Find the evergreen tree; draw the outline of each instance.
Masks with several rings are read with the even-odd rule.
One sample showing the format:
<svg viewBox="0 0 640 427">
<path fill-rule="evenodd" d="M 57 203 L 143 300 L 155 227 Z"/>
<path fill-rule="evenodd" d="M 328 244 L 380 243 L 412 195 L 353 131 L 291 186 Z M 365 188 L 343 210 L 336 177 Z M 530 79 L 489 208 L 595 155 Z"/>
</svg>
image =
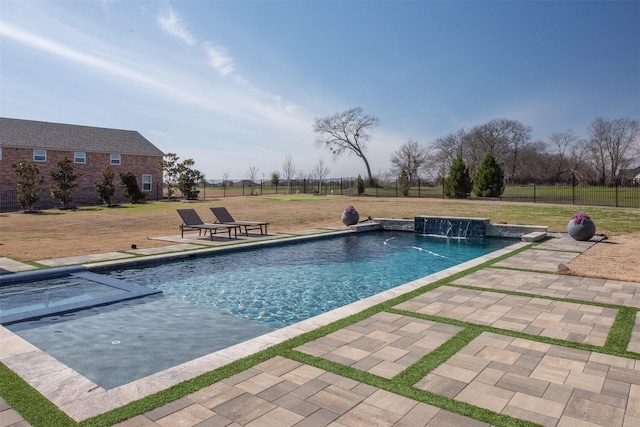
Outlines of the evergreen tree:
<svg viewBox="0 0 640 427">
<path fill-rule="evenodd" d="M 481 165 L 476 172 L 474 179 L 473 191 L 476 196 L 481 197 L 500 197 L 504 190 L 504 174 L 502 170 L 490 150 L 485 156 Z"/>
<path fill-rule="evenodd" d="M 75 166 L 71 159 L 65 157 L 57 162 L 57 168 L 50 171 L 50 175 L 52 180 L 51 193 L 51 197 L 60 201 L 61 205 L 61 209 L 70 209 L 73 199 L 73 195 L 78 185 L 75 181 L 81 176 L 74 172 Z"/>
<path fill-rule="evenodd" d="M 111 167 L 108 165 L 102 169 L 102 175 L 101 180 L 95 183 L 96 190 L 97 190 L 100 199 L 106 207 L 110 207 L 114 198 L 115 194 L 115 186 L 114 181 L 115 175 Z"/>
<path fill-rule="evenodd" d="M 405 170 L 403 169 L 399 178 L 399 185 L 401 189 L 403 197 L 407 197 L 409 195 L 410 185 L 410 181 Z"/>
<path fill-rule="evenodd" d="M 456 198 L 468 198 L 472 189 L 473 185 L 469 172 L 460 153 L 458 155 L 452 164 L 449 172 L 449 176 L 444 180 L 444 192 L 446 196 Z"/>
<path fill-rule="evenodd" d="M 33 212 L 33 208 L 40 198 L 40 193 L 44 182 L 44 178 L 40 176 L 39 170 L 35 162 L 28 160 L 21 160 L 18 162 L 11 165 L 15 169 L 18 178 L 17 187 L 17 198 L 21 206 L 25 212 Z"/>
<path fill-rule="evenodd" d="M 357 195 L 359 196 L 365 193 L 365 183 L 361 175 L 358 175 L 358 176 L 355 183 Z"/>
<path fill-rule="evenodd" d="M 122 190 L 122 194 L 124 197 L 129 199 L 131 203 L 135 204 L 141 201 L 145 198 L 146 194 L 141 191 L 137 182 L 135 174 L 130 171 L 125 172 L 120 172 L 119 176 L 120 178 Z"/>
</svg>

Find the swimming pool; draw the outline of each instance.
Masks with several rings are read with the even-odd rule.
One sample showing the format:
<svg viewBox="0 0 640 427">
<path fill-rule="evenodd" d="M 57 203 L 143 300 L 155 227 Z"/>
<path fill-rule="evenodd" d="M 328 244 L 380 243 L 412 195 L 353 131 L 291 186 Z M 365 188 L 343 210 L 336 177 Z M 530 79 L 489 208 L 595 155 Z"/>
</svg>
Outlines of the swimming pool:
<svg viewBox="0 0 640 427">
<path fill-rule="evenodd" d="M 162 291 L 161 295 L 144 298 L 8 326 L 13 331 L 104 388 L 109 389 L 201 356 L 345 305 L 499 249 L 514 243 L 513 239 L 443 239 L 404 232 L 376 231 L 313 239 L 309 241 L 277 244 L 259 249 L 237 249 L 212 255 L 120 268 L 100 273 L 119 280 Z"/>
</svg>

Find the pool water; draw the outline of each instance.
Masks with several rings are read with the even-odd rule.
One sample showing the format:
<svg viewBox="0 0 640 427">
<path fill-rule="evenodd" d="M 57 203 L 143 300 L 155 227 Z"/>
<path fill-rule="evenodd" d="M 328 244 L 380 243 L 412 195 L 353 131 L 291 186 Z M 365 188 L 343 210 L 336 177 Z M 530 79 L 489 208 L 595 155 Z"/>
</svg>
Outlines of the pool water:
<svg viewBox="0 0 640 427">
<path fill-rule="evenodd" d="M 389 231 L 351 234 L 345 237 L 336 237 L 272 247 L 267 250 L 246 250 L 202 258 L 188 259 L 176 262 L 110 272 L 113 277 L 162 291 L 165 296 L 219 309 L 278 328 L 292 324 L 450 267 L 512 244 L 514 240 L 494 239 L 449 239 L 423 236 L 413 233 Z"/>
<path fill-rule="evenodd" d="M 161 294 L 41 319 L 11 324 L 8 328 L 105 389 L 110 389 L 171 367 L 373 295 L 516 243 L 511 239 L 446 239 L 405 232 L 380 231 L 342 235 L 252 249 L 244 248 L 203 256 L 121 268 L 101 273 L 123 281 L 162 291 Z"/>
<path fill-rule="evenodd" d="M 42 310 L 48 308 L 53 308 L 106 296 L 115 295 L 123 291 L 116 288 L 106 285 L 88 281 L 80 277 L 71 275 L 64 277 L 47 280 L 47 286 L 43 287 L 41 282 L 28 282 L 0 286 L 0 316 L 6 316 L 28 311 Z"/>
</svg>

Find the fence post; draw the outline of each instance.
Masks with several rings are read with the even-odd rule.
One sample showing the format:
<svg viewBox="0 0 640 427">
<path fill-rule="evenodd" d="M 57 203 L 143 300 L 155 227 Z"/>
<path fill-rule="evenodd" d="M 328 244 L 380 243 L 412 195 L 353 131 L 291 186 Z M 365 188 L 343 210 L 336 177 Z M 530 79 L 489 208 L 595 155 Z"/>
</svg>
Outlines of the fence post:
<svg viewBox="0 0 640 427">
<path fill-rule="evenodd" d="M 572 204 L 576 205 L 576 199 L 575 201 L 576 196 L 576 192 L 575 187 L 576 189 L 576 180 L 575 173 L 573 173 L 572 176 Z"/>
<path fill-rule="evenodd" d="M 537 185 L 535 181 L 534 182 L 533 184 L 534 188 L 534 193 L 533 198 L 534 203 L 536 203 L 537 199 Z"/>
<path fill-rule="evenodd" d="M 617 207 L 619 207 L 619 194 L 620 180 L 618 177 L 615 181 L 615 196 L 616 200 L 615 205 Z"/>
</svg>

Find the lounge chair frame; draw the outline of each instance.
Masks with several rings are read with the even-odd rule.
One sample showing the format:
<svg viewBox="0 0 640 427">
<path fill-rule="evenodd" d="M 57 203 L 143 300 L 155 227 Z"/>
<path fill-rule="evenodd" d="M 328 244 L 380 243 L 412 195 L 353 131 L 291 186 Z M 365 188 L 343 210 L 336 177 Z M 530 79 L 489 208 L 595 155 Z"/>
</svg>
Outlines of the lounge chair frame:
<svg viewBox="0 0 640 427">
<path fill-rule="evenodd" d="M 216 219 L 216 223 L 219 224 L 230 225 L 234 225 L 240 227 L 240 232 L 244 230 L 244 234 L 248 237 L 248 230 L 252 229 L 259 230 L 261 235 L 268 235 L 267 228 L 269 224 L 268 222 L 256 221 L 236 221 L 231 215 L 225 207 L 212 207 L 210 208 Z"/>
<path fill-rule="evenodd" d="M 180 226 L 181 232 L 181 238 L 184 238 L 184 231 L 199 231 L 199 236 L 201 236 L 203 231 L 204 231 L 205 238 L 208 231 L 211 239 L 213 242 L 213 234 L 217 234 L 217 231 L 227 231 L 230 240 L 232 237 L 231 232 L 234 234 L 233 238 L 237 238 L 237 231 L 239 226 L 231 224 L 205 224 L 194 209 L 176 209 L 183 222 Z"/>
</svg>

